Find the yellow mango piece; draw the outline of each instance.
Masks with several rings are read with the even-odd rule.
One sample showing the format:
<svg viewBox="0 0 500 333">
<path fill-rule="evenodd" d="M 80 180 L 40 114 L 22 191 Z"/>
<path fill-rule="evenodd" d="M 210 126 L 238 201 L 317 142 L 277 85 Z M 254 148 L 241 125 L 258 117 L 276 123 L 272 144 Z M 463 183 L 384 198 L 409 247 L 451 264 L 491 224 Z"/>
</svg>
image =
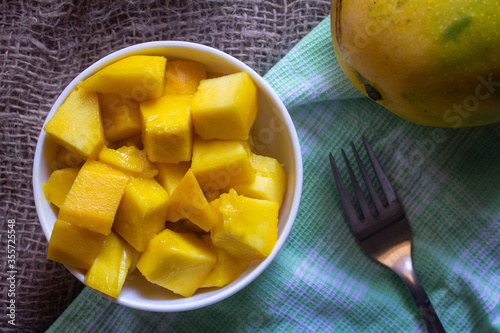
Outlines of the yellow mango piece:
<svg viewBox="0 0 500 333">
<path fill-rule="evenodd" d="M 112 231 L 106 238 L 98 255 L 94 260 L 92 265 L 85 276 L 85 284 L 90 287 L 114 298 L 118 298 L 128 273 L 133 260 L 136 256 L 136 252 L 131 246 L 121 239 L 115 234 Z"/>
<path fill-rule="evenodd" d="M 138 251 L 143 252 L 151 238 L 165 228 L 165 224 L 167 209 L 168 193 L 157 181 L 152 178 L 133 178 L 127 185 L 120 204 L 117 211 L 113 225 L 113 229 L 131 245 Z"/>
<path fill-rule="evenodd" d="M 222 216 L 219 210 L 221 200 L 220 196 L 210 201 L 209 204 L 214 212 L 216 220 L 216 221 L 220 220 Z"/>
<path fill-rule="evenodd" d="M 178 185 L 190 167 L 190 162 L 180 162 L 176 164 L 172 163 L 155 163 L 158 170 L 158 174 L 155 178 L 167 191 L 170 197 L 172 195 L 175 189 Z M 167 214 L 166 221 L 176 222 L 183 218 L 173 207 L 169 207 Z"/>
<path fill-rule="evenodd" d="M 80 155 L 74 152 L 63 147 L 60 147 L 60 148 L 57 155 L 56 160 L 59 165 L 67 167 L 80 167 L 85 161 Z"/>
<path fill-rule="evenodd" d="M 59 218 L 77 226 L 106 235 L 110 233 L 112 224 L 121 199 L 129 179 L 129 177 L 120 171 L 112 168 L 101 162 L 95 161 L 88 161 L 82 166 L 59 212 Z"/>
<path fill-rule="evenodd" d="M 190 96 L 172 95 L 140 103 L 140 107 L 142 118 L 142 134 L 144 146 L 149 158 L 153 162 L 176 163 L 183 161 L 188 161 L 191 159 L 193 135 L 190 107 L 192 99 Z"/>
<path fill-rule="evenodd" d="M 134 146 L 124 146 L 117 149 L 112 149 L 105 147 L 102 148 L 98 156 L 99 160 L 117 168 L 131 176 L 149 178 L 154 177 L 158 172 L 154 164 L 150 162 L 145 151 L 141 150 Z"/>
<path fill-rule="evenodd" d="M 287 183 L 287 178 L 282 166 L 277 160 L 271 157 L 264 156 L 253 154 L 252 163 L 256 176 L 253 182 L 235 185 L 234 188 L 237 192 L 239 194 L 252 198 L 275 201 L 281 206 Z"/>
<path fill-rule="evenodd" d="M 241 72 L 217 78 L 202 80 L 199 85 L 198 89 L 193 98 L 192 110 L 193 124 L 195 133 L 204 139 L 223 139 L 230 140 L 235 139 L 246 140 L 256 117 L 258 107 L 257 88 L 249 74 L 245 72 Z"/>
<path fill-rule="evenodd" d="M 125 99 L 118 94 L 100 94 L 98 96 L 103 124 L 104 133 L 106 139 L 112 142 L 118 141 L 141 133 L 141 125 L 139 105 L 137 102 Z"/>
<path fill-rule="evenodd" d="M 193 295 L 209 274 L 216 261 L 216 257 L 204 243 L 193 234 L 187 233 L 177 233 L 165 228 L 165 230 L 153 237 L 148 246 L 141 256 L 137 264 L 138 269 L 148 281 L 161 286 L 185 297 L 189 297 Z"/>
<path fill-rule="evenodd" d="M 206 79 L 207 76 L 204 64 L 198 62 L 186 60 L 176 60 L 167 62 L 166 66 L 165 89 L 164 95 L 191 95 L 195 93 L 201 80 Z"/>
<path fill-rule="evenodd" d="M 171 195 L 189 169 L 191 164 L 190 162 L 181 162 L 179 163 L 155 163 L 158 173 L 155 178 L 167 191 Z"/>
<path fill-rule="evenodd" d="M 80 83 L 81 89 L 88 91 L 93 91 L 101 93 L 113 93 L 118 94 L 127 99 L 131 99 L 139 102 L 160 97 L 163 94 L 166 62 L 166 58 L 161 56 L 135 55 L 125 58 L 108 65 Z"/>
<path fill-rule="evenodd" d="M 200 288 L 207 287 L 222 287 L 232 282 L 238 278 L 248 265 L 250 261 L 243 261 L 236 258 L 223 249 L 217 247 L 212 243 L 210 235 L 201 235 L 200 238 L 204 243 L 216 256 L 217 260 L 210 273 L 201 285 Z"/>
<path fill-rule="evenodd" d="M 143 252 L 134 251 L 134 255 L 132 259 L 132 261 L 128 270 L 128 275 L 132 274 L 136 269 L 136 265 L 142 253 Z"/>
<path fill-rule="evenodd" d="M 277 241 L 277 230 L 279 206 L 277 202 L 250 198 L 238 195 L 232 188 L 229 193 L 225 193 L 220 196 L 220 203 L 219 210 L 221 217 L 215 224 L 211 231 L 211 238 L 214 245 L 224 249 L 232 255 L 241 260 L 253 260 L 268 257 Z"/>
<path fill-rule="evenodd" d="M 89 269 L 97 256 L 106 237 L 105 235 L 91 231 L 87 229 L 78 227 L 59 219 L 55 222 L 48 246 L 47 258 L 54 261 L 59 262 L 74 268 L 85 269 Z"/>
<path fill-rule="evenodd" d="M 133 136 L 120 140 L 110 144 L 110 147 L 115 148 L 119 148 L 125 146 L 133 146 L 141 150 L 145 149 L 144 148 L 142 141 L 142 136 L 143 135 L 140 134 Z"/>
<path fill-rule="evenodd" d="M 199 183 L 204 192 L 213 192 L 221 189 L 228 190 L 238 184 L 243 183 L 250 182 L 255 179 L 255 172 L 251 163 L 251 153 L 247 142 L 238 140 L 205 140 L 195 137 L 193 145 L 193 152 L 191 168 Z"/>
<path fill-rule="evenodd" d="M 220 190 L 213 190 L 211 191 L 206 191 L 204 192 L 205 196 L 209 202 L 210 202 L 218 198 L 224 191 Z"/>
<path fill-rule="evenodd" d="M 169 207 L 167 211 L 166 221 L 173 222 L 177 222 L 184 218 L 182 216 L 179 212 L 177 212 L 175 208 L 170 205 L 170 203 L 169 201 L 168 207 Z"/>
<path fill-rule="evenodd" d="M 88 92 L 75 88 L 60 106 L 52 118 L 47 123 L 44 127 L 45 132 L 50 139 L 69 150 L 78 154 L 83 158 L 92 157 L 96 155 L 104 143 L 104 135 L 97 94 L 94 92 Z"/>
<path fill-rule="evenodd" d="M 205 231 L 209 231 L 215 222 L 215 216 L 212 208 L 209 204 L 196 179 L 192 171 L 188 170 L 170 197 L 169 202 L 169 208 L 173 208 L 181 217 L 189 220 Z"/>
<path fill-rule="evenodd" d="M 56 207 L 60 208 L 62 206 L 65 199 L 79 171 L 79 168 L 64 168 L 52 172 L 48 180 L 42 185 L 42 189 L 45 197 L 49 202 L 53 203 Z"/>
</svg>

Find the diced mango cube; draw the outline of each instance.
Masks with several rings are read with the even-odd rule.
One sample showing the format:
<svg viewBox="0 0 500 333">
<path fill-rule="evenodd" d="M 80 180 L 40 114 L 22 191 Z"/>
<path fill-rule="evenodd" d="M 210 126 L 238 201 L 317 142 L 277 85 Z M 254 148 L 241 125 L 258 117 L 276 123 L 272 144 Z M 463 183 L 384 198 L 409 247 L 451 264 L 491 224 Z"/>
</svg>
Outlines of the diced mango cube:
<svg viewBox="0 0 500 333">
<path fill-rule="evenodd" d="M 203 140 L 196 136 L 193 145 L 193 154 L 191 168 L 199 183 L 204 192 L 212 192 L 221 189 L 228 190 L 238 184 L 243 183 L 250 182 L 255 179 L 255 172 L 251 163 L 251 152 L 248 146 L 247 142 L 238 140 Z"/>
<path fill-rule="evenodd" d="M 155 180 L 151 178 L 133 178 L 127 185 L 113 223 L 113 229 L 131 245 L 138 251 L 143 252 L 151 238 L 165 228 L 165 224 L 167 209 L 168 194 L 164 188 Z"/>
<path fill-rule="evenodd" d="M 61 166 L 70 167 L 80 167 L 85 161 L 80 155 L 74 152 L 63 147 L 60 147 L 56 158 L 56 162 Z"/>
<path fill-rule="evenodd" d="M 166 58 L 162 56 L 135 55 L 119 60 L 103 68 L 79 84 L 82 90 L 93 91 L 101 93 L 111 93 L 120 94 L 123 98 L 132 99 L 138 102 L 159 97 L 163 95 L 166 63 Z"/>
<path fill-rule="evenodd" d="M 52 172 L 48 180 L 42 186 L 45 198 L 54 205 L 59 208 L 62 206 L 65 199 L 79 171 L 79 168 L 64 168 Z"/>
<path fill-rule="evenodd" d="M 139 105 L 137 102 L 123 98 L 118 94 L 98 94 L 105 137 L 109 141 L 113 142 L 127 138 L 141 133 L 141 125 Z"/>
<path fill-rule="evenodd" d="M 156 179 L 167 191 L 169 193 L 170 197 L 190 167 L 190 162 L 180 162 L 176 164 L 172 163 L 156 163 L 156 165 L 158 172 Z M 166 219 L 167 221 L 176 222 L 183 218 L 172 206 L 168 210 Z"/>
<path fill-rule="evenodd" d="M 223 139 L 230 140 L 235 139 L 246 140 L 256 117 L 258 106 L 257 88 L 249 74 L 245 72 L 241 72 L 217 78 L 202 80 L 199 85 L 198 89 L 193 98 L 192 111 L 193 122 L 195 133 L 204 139 Z"/>
<path fill-rule="evenodd" d="M 193 234 L 187 233 L 177 233 L 165 228 L 165 230 L 153 237 L 137 263 L 137 267 L 147 280 L 161 286 L 185 297 L 189 297 L 193 295 L 209 274 L 216 261 L 216 257 L 204 243 Z"/>
<path fill-rule="evenodd" d="M 196 61 L 184 60 L 167 61 L 166 67 L 165 88 L 165 95 L 191 95 L 195 93 L 201 80 L 206 79 L 206 74 L 205 65 Z"/>
<path fill-rule="evenodd" d="M 111 232 L 104 241 L 101 250 L 88 271 L 85 276 L 85 283 L 90 287 L 114 298 L 118 298 L 126 278 L 132 262 L 136 256 L 136 252 L 131 246 L 121 239 L 115 234 Z"/>
<path fill-rule="evenodd" d="M 223 249 L 213 245 L 210 235 L 201 235 L 200 238 L 205 244 L 216 256 L 217 260 L 210 273 L 201 285 L 200 288 L 207 287 L 222 287 L 232 282 L 238 278 L 248 265 L 250 261 L 243 261 L 236 258 Z"/>
<path fill-rule="evenodd" d="M 205 231 L 209 231 L 215 222 L 215 217 L 214 212 L 203 193 L 192 171 L 188 170 L 172 194 L 169 200 L 169 209 L 172 208 L 181 216 L 189 220 Z"/>
<path fill-rule="evenodd" d="M 179 212 L 177 212 L 175 208 L 170 206 L 170 202 L 169 202 L 166 219 L 166 221 L 174 222 L 178 222 L 179 221 L 183 218 Z"/>
<path fill-rule="evenodd" d="M 276 201 L 281 205 L 286 188 L 287 182 L 287 178 L 282 166 L 277 160 L 271 157 L 264 156 L 253 154 L 252 165 L 256 174 L 255 180 L 252 182 L 235 185 L 234 188 L 238 193 L 247 197 L 259 199 Z"/>
<path fill-rule="evenodd" d="M 128 182 L 129 177 L 120 171 L 112 168 L 101 162 L 95 161 L 88 161 L 82 166 L 59 212 L 59 218 L 74 225 L 107 235 L 110 233 L 112 224 L 117 210 L 126 186 Z"/>
<path fill-rule="evenodd" d="M 180 162 L 178 163 L 156 163 L 156 167 L 158 171 L 158 173 L 155 178 L 167 191 L 171 195 L 182 179 L 191 166 L 190 162 Z"/>
<path fill-rule="evenodd" d="M 190 109 L 192 96 L 172 95 L 140 103 L 140 107 L 142 116 L 142 134 L 144 146 L 150 160 L 154 162 L 177 163 L 183 161 L 187 161 L 191 160 L 193 135 Z"/>
<path fill-rule="evenodd" d="M 51 260 L 59 262 L 74 268 L 85 269 L 89 269 L 97 256 L 106 237 L 105 235 L 91 231 L 87 229 L 78 227 L 59 219 L 55 222 L 48 246 L 47 258 Z"/>
<path fill-rule="evenodd" d="M 102 148 L 98 156 L 99 160 L 117 168 L 130 176 L 149 178 L 154 177 L 158 172 L 154 164 L 150 162 L 145 151 L 144 150 L 140 150 L 134 146 L 123 146 L 115 150 L 105 147 Z"/>
<path fill-rule="evenodd" d="M 232 255 L 241 260 L 253 260 L 267 257 L 271 252 L 277 240 L 277 230 L 279 206 L 277 202 L 250 198 L 238 195 L 232 188 L 229 193 L 225 193 L 220 196 L 220 202 L 219 211 L 222 217 L 216 222 L 211 231 L 212 242 L 216 246 L 224 249 Z"/>
<path fill-rule="evenodd" d="M 75 88 L 68 96 L 44 127 L 48 137 L 60 145 L 78 154 L 85 159 L 90 156 L 92 157 L 96 155 L 104 143 L 104 135 L 97 94 L 94 92 L 88 92 Z"/>
<path fill-rule="evenodd" d="M 132 261 L 128 270 L 128 275 L 132 274 L 136 269 L 136 265 L 142 253 L 143 252 L 134 251 L 134 255 L 132 259 Z"/>
<path fill-rule="evenodd" d="M 138 135 L 132 136 L 115 142 L 110 145 L 110 147 L 115 148 L 119 148 L 125 146 L 133 146 L 141 150 L 145 149 L 144 148 L 142 141 L 142 136 L 143 135 L 139 134 Z"/>
</svg>

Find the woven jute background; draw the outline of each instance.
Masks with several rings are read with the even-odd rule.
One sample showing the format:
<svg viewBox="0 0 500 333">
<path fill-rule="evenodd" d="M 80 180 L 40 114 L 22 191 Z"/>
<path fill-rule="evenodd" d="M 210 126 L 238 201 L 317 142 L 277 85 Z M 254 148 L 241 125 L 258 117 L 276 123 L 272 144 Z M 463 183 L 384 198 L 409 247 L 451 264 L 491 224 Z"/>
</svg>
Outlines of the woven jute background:
<svg viewBox="0 0 500 333">
<path fill-rule="evenodd" d="M 42 331 L 49 327 L 79 293 L 83 287 L 62 265 L 46 260 L 47 241 L 38 222 L 32 191 L 32 165 L 37 139 L 48 111 L 65 86 L 80 72 L 102 57 L 121 48 L 142 42 L 162 40 L 179 40 L 199 43 L 214 47 L 233 55 L 263 75 L 275 64 L 302 38 L 330 13 L 330 1 L 244 0 L 169 1 L 161 3 L 154 1 L 92 1 L 88 0 L 56 1 L 43 0 L 35 1 L 5 0 L 0 3 L 0 115 L 2 129 L 0 133 L 1 147 L 0 183 L 1 189 L 0 270 L 2 331 L 13 330 L 24 332 Z M 8 324 L 11 304 L 15 300 L 15 326 Z"/>
</svg>

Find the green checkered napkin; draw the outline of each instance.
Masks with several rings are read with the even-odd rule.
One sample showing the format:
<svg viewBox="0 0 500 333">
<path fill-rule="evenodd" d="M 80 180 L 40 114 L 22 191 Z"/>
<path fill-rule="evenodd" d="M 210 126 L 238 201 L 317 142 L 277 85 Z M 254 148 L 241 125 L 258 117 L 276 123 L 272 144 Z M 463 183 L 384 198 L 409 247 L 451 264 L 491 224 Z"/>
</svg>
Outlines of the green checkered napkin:
<svg viewBox="0 0 500 333">
<path fill-rule="evenodd" d="M 299 134 L 304 162 L 304 187 L 299 213 L 288 240 L 274 261 L 262 275 L 236 295 L 209 307 L 180 313 L 160 313 L 144 312 L 117 305 L 86 288 L 52 327 L 49 331 L 130 332 L 172 331 L 177 332 L 274 332 L 278 331 L 309 332 L 424 332 L 425 328 L 408 290 L 394 273 L 367 258 L 358 247 L 345 221 L 335 188 L 327 155 L 330 150 L 339 159 L 339 148 L 348 146 L 351 140 L 361 147 L 361 136 L 365 135 L 373 147 L 403 203 L 413 230 L 415 268 L 445 328 L 450 332 L 500 332 L 500 124 L 477 128 L 459 129 L 443 129 L 420 126 L 401 119 L 360 94 L 345 77 L 335 58 L 331 40 L 329 18 L 326 18 L 264 77 L 276 90 L 288 108 Z"/>
</svg>

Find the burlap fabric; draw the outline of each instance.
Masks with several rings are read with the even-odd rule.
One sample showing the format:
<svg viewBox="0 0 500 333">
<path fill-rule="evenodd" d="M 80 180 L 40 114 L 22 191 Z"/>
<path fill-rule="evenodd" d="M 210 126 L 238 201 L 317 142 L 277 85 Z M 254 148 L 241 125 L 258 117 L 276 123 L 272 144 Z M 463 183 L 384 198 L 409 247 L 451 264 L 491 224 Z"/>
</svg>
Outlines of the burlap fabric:
<svg viewBox="0 0 500 333">
<path fill-rule="evenodd" d="M 291 1 L 228 0 L 204 1 L 119 1 L 31 1 L 5 0 L 0 3 L 0 67 L 1 167 L 1 220 L 0 241 L 2 250 L 0 273 L 2 331 L 44 331 L 81 291 L 83 285 L 67 272 L 63 265 L 46 260 L 47 242 L 38 221 L 33 199 L 31 178 L 33 157 L 38 136 L 48 111 L 62 90 L 76 75 L 98 59 L 116 50 L 141 42 L 161 40 L 180 40 L 200 43 L 220 49 L 241 60 L 263 75 L 301 39 L 329 14 L 330 0 Z M 15 327 L 9 324 L 9 303 L 15 301 Z M 15 239 L 15 253 L 9 251 L 9 239 L 11 248 Z"/>
</svg>

